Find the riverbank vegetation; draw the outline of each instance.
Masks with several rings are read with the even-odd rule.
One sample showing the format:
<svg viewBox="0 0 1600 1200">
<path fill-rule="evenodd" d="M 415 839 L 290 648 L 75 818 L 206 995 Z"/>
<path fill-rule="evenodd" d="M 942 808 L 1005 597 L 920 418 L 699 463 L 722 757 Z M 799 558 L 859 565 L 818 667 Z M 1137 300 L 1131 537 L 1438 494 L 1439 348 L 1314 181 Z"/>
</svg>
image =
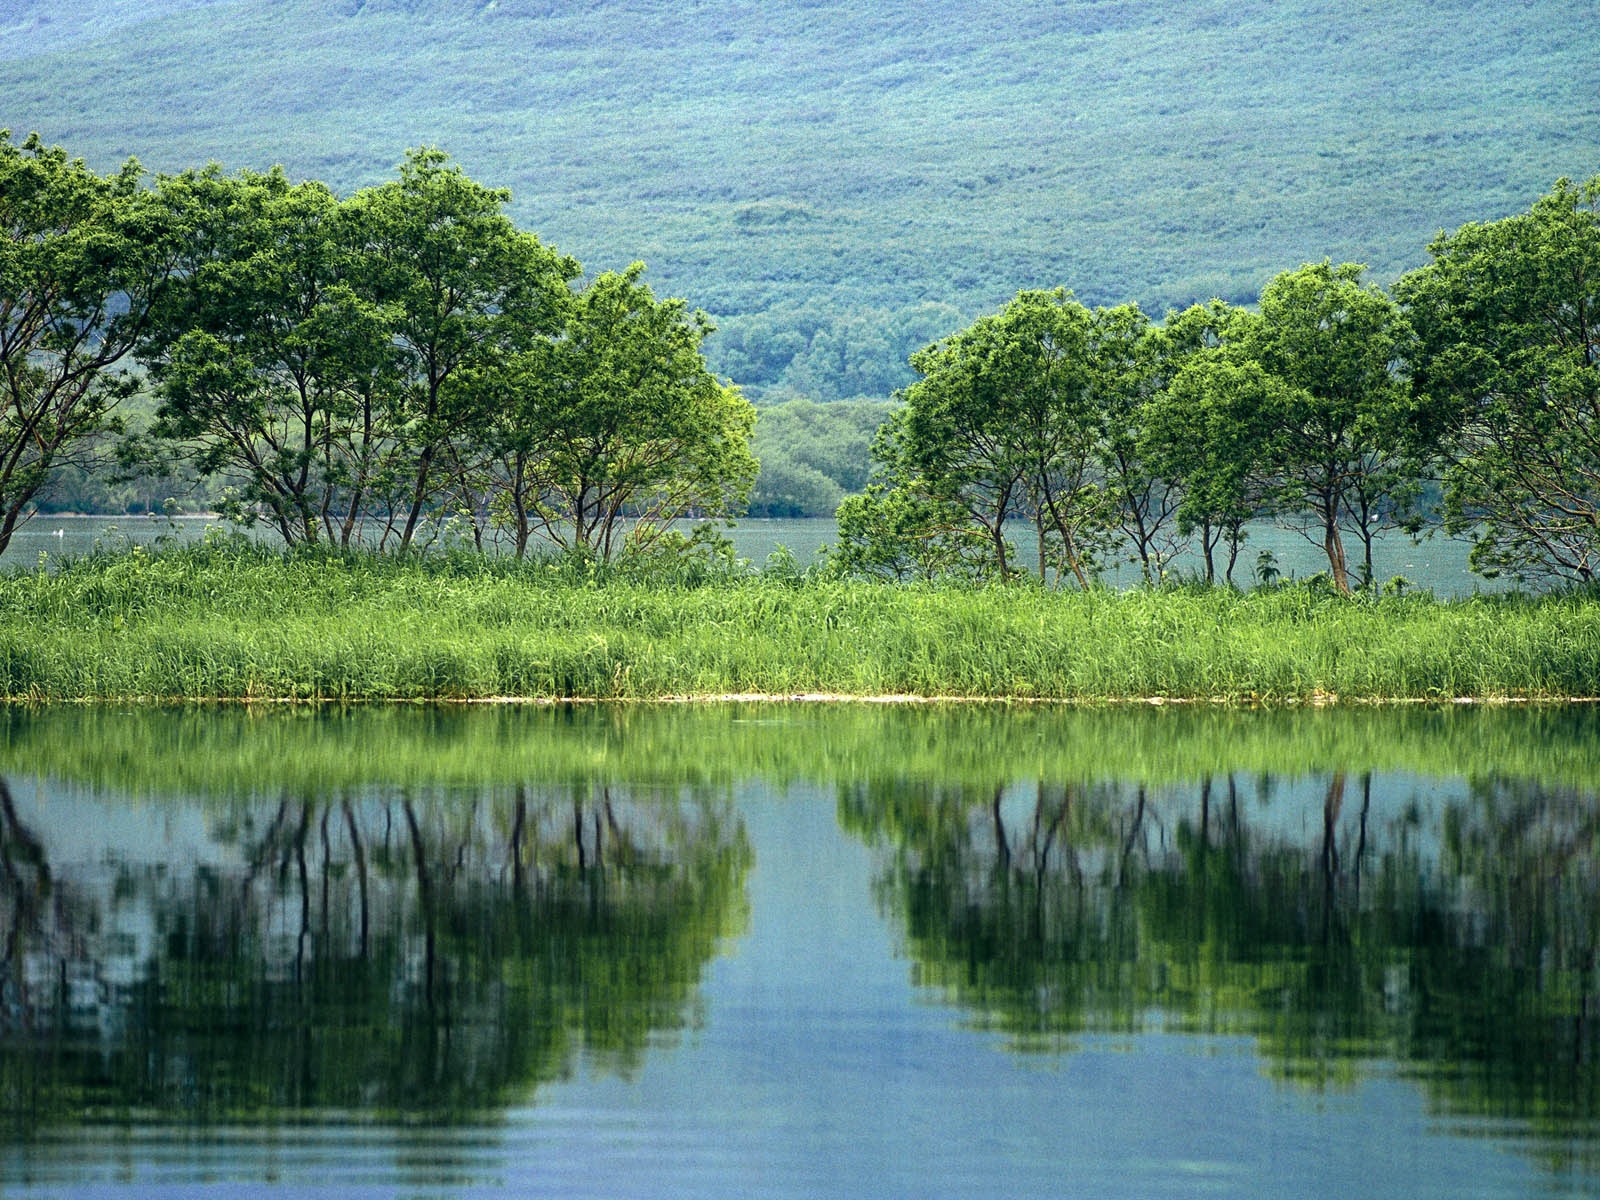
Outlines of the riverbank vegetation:
<svg viewBox="0 0 1600 1200">
<path fill-rule="evenodd" d="M 451 557 L 289 554 L 249 546 L 214 544 L 86 558 L 57 571 L 13 572 L 0 577 L 0 696 L 14 700 L 147 699 L 472 699 L 493 697 L 635 699 L 762 693 L 1133 701 L 1146 698 L 1280 702 L 1589 697 L 1600 691 L 1600 602 L 1588 593 L 1439 602 L 1425 595 L 1349 598 L 1320 583 L 1264 587 L 1249 593 L 1198 587 L 1058 592 L 1023 583 L 975 588 L 952 583 L 891 585 L 803 573 L 780 561 L 764 572 L 683 564 L 675 555 L 624 568 L 578 559 L 521 562 L 469 554 Z"/>
<path fill-rule="evenodd" d="M 1339 592 L 1375 585 L 1372 546 L 1382 531 L 1438 527 L 1473 539 L 1473 568 L 1526 581 L 1590 582 L 1600 564 L 1600 176 L 1578 186 L 1563 180 L 1525 214 L 1440 235 L 1430 247 L 1432 262 L 1400 279 L 1391 298 L 1355 264 L 1311 263 L 1276 275 L 1253 311 L 1215 300 L 1153 322 L 1135 304 L 1090 309 L 1064 291 L 1023 291 L 1002 310 L 911 356 L 918 378 L 876 441 L 877 479 L 840 508 L 840 563 L 860 573 L 899 579 L 954 574 L 1005 578 L 1017 570 L 1007 524 L 1031 524 L 1038 576 L 1087 587 L 1103 565 L 1117 556 L 1140 566 L 1146 582 L 1158 582 L 1177 553 L 1198 546 L 1207 580 L 1232 579 L 1245 523 L 1265 518 L 1301 532 L 1324 551 L 1330 580 Z"/>
</svg>

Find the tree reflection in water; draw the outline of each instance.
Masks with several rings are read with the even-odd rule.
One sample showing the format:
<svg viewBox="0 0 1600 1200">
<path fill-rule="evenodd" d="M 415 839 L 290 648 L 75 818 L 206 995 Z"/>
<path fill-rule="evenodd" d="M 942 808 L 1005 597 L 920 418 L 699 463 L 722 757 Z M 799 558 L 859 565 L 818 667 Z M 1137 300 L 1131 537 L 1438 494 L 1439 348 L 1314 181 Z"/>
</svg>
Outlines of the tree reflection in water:
<svg viewBox="0 0 1600 1200">
<path fill-rule="evenodd" d="M 882 852 L 879 902 L 902 924 L 916 979 L 1022 1050 L 1065 1049 L 1079 1033 L 1164 1029 L 1252 1036 L 1273 1073 L 1314 1086 L 1352 1082 L 1383 1060 L 1420 1081 L 1443 1116 L 1523 1121 L 1541 1135 L 1541 1154 L 1577 1154 L 1593 1166 L 1597 1094 L 1596 969 L 1600 797 L 1508 778 L 1475 782 L 1465 798 L 1441 804 L 1390 796 L 1375 804 L 1375 789 L 1401 787 L 1394 777 L 1330 773 L 1304 811 L 1266 779 L 1248 793 L 1233 775 L 1160 790 L 1122 782 L 943 787 L 900 780 L 846 787 L 840 800 L 843 823 Z"/>
<path fill-rule="evenodd" d="M 584 1061 L 627 1074 L 652 1042 L 692 1020 L 698 981 L 720 942 L 742 928 L 750 849 L 726 802 L 601 787 L 534 789 L 453 799 L 396 792 L 208 807 L 211 861 L 168 861 L 164 847 L 108 848 L 101 861 L 53 862 L 45 835 L 27 826 L 0 779 L 0 1103 L 17 1133 L 76 1118 L 277 1121 L 313 1110 L 345 1112 L 353 1119 L 479 1120 Z"/>
</svg>

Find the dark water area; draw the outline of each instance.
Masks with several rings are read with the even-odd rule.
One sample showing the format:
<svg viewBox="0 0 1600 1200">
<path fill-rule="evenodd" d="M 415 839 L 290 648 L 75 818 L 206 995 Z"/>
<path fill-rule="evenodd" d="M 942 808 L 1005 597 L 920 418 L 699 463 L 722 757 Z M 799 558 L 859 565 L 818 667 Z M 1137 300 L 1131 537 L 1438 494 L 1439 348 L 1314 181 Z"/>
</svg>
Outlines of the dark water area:
<svg viewBox="0 0 1600 1200">
<path fill-rule="evenodd" d="M 258 1195 L 842 1196 L 1588 1196 L 1600 1191 L 1597 926 L 1600 884 L 1600 713 L 1591 708 L 1264 711 L 767 705 L 309 710 L 0 710 L 0 1193 L 7 1196 Z"/>
</svg>

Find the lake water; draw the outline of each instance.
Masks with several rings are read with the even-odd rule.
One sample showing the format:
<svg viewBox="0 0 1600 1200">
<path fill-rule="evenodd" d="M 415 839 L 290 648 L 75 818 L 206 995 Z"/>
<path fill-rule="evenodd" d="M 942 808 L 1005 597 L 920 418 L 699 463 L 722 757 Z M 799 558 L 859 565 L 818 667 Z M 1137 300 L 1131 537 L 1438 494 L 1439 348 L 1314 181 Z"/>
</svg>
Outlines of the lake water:
<svg viewBox="0 0 1600 1200">
<path fill-rule="evenodd" d="M 1182 1197 L 1591 1196 L 1600 1191 L 1600 1070 L 1596 1063 L 1600 714 L 1591 708 L 1261 712 L 1165 709 L 735 705 L 0 712 L 0 1194 L 8 1196 Z"/>
<path fill-rule="evenodd" d="M 105 517 L 41 515 L 20 528 L 0 563 L 0 569 L 34 569 L 43 552 L 47 566 L 66 556 L 82 555 L 101 545 L 151 544 L 161 539 L 192 541 L 218 525 L 215 520 L 197 517 Z M 1445 598 L 1505 588 L 1506 582 L 1485 580 L 1469 571 L 1467 543 L 1439 536 L 1417 543 L 1404 535 L 1387 534 L 1378 541 L 1373 572 L 1381 583 L 1398 575 Z M 832 519 L 746 519 L 726 531 L 737 555 L 759 565 L 781 544 L 803 563 L 815 562 L 821 547 L 836 540 L 836 525 Z M 1266 524 L 1252 526 L 1235 571 L 1235 582 L 1244 588 L 1253 584 L 1257 554 L 1269 549 L 1283 578 L 1304 578 L 1327 569 L 1326 557 L 1321 548 L 1299 534 Z M 1113 586 L 1132 586 L 1141 579 L 1137 567 L 1123 563 L 1106 572 L 1105 581 Z M 1019 524 L 1013 535 L 1021 562 L 1033 570 L 1038 556 L 1030 554 L 1032 532 Z M 1202 568 L 1198 557 L 1190 555 L 1173 564 L 1176 571 L 1195 575 Z M 1350 547 L 1353 564 L 1359 547 Z M 258 536 L 276 537 L 263 529 Z"/>
</svg>

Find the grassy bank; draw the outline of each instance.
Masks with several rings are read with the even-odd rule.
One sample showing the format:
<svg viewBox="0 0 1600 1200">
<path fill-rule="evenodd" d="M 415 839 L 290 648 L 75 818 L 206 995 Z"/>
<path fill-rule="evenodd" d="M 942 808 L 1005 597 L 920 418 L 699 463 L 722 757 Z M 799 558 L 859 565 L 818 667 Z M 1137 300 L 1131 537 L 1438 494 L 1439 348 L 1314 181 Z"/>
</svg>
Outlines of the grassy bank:
<svg viewBox="0 0 1600 1200">
<path fill-rule="evenodd" d="M 1587 697 L 1600 693 L 1600 597 L 1500 597 L 1439 603 L 1426 596 L 1352 601 L 1304 585 L 1245 594 L 1216 589 L 1051 594 L 1026 586 L 979 589 L 884 585 L 760 576 L 703 580 L 604 577 L 567 565 L 497 563 L 481 559 L 414 561 L 294 557 L 234 546 L 200 546 L 86 558 L 54 574 L 14 571 L 0 575 L 0 697 L 44 701 L 88 699 L 327 699 L 612 698 L 813 693 L 1116 700 L 1151 697 L 1265 701 Z"/>
</svg>

